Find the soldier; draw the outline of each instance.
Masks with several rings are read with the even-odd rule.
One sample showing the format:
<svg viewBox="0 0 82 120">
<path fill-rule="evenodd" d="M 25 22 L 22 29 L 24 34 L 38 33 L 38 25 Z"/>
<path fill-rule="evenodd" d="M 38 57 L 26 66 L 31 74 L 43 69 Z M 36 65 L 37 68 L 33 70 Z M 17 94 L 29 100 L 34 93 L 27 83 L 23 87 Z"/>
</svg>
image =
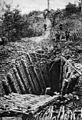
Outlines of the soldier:
<svg viewBox="0 0 82 120">
<path fill-rule="evenodd" d="M 65 32 L 66 41 L 68 41 L 70 34 L 69 36 L 69 31 L 67 29 Z"/>
<path fill-rule="evenodd" d="M 74 74 L 76 75 L 72 75 L 72 77 L 68 85 L 67 93 L 72 93 L 75 87 L 75 85 L 77 85 L 78 84 L 79 74 Z"/>
<path fill-rule="evenodd" d="M 46 15 L 47 16 L 45 12 L 43 13 L 44 19 L 46 19 Z"/>
<path fill-rule="evenodd" d="M 61 30 L 63 30 L 63 27 L 61 23 L 59 26 L 60 31 Z"/>
<path fill-rule="evenodd" d="M 61 93 L 63 95 L 65 95 L 67 92 L 68 80 L 69 79 L 64 79 L 62 86 Z"/>
<path fill-rule="evenodd" d="M 45 23 L 44 25 L 44 29 L 46 32 L 47 28 L 47 25 Z"/>
<path fill-rule="evenodd" d="M 0 45 L 5 45 L 7 42 L 7 38 L 5 37 L 1 37 L 0 40 Z"/>
<path fill-rule="evenodd" d="M 58 30 L 56 34 L 55 33 L 56 41 L 60 41 L 60 34 Z"/>
</svg>

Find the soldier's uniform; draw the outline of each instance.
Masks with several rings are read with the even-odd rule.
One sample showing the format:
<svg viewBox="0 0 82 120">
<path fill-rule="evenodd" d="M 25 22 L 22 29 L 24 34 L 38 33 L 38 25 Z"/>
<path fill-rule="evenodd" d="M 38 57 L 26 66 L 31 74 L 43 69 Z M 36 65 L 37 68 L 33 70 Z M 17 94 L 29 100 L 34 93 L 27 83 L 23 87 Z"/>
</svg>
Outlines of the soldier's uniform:
<svg viewBox="0 0 82 120">
<path fill-rule="evenodd" d="M 69 32 L 70 31 L 65 31 L 65 35 L 67 42 L 69 39 L 69 35 L 70 37 Z"/>
</svg>

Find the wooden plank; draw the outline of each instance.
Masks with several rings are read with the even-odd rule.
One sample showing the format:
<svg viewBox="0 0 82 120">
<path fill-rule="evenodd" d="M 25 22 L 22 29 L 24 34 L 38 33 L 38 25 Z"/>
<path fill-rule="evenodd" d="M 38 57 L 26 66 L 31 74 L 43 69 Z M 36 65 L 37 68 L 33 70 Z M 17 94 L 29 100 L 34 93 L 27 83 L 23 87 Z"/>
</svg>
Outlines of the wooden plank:
<svg viewBox="0 0 82 120">
<path fill-rule="evenodd" d="M 45 110 L 48 110 L 50 106 L 54 106 L 53 105 L 60 107 L 58 106 L 69 104 L 70 100 L 72 103 L 74 96 L 70 95 L 68 95 L 64 96 L 65 100 L 64 102 L 64 99 L 59 95 L 53 96 L 53 97 L 46 95 L 40 95 L 40 96 L 29 94 L 22 95 L 14 93 L 10 94 L 9 96 L 5 96 L 0 98 L 0 116 L 5 116 L 3 117 L 10 116 L 14 116 L 12 115 L 17 116 L 26 116 L 27 119 L 31 118 L 28 116 L 31 116 L 33 118 L 37 118 L 35 117 L 40 115 L 39 114 Z"/>
<path fill-rule="evenodd" d="M 32 93 L 36 93 L 36 90 L 31 78 L 27 64 L 23 61 L 25 60 L 21 60 L 22 65 L 26 76 L 29 84 L 31 87 L 31 89 Z"/>
<path fill-rule="evenodd" d="M 38 109 L 42 106 L 47 102 L 47 103 L 53 99 L 52 97 L 46 95 L 44 96 L 30 95 L 32 94 L 25 95 L 21 95 L 13 93 L 8 96 L 4 96 L 3 98 L 0 98 L 0 115 L 3 114 L 4 116 L 8 115 L 8 114 L 12 115 L 19 114 L 24 114 L 29 115 L 29 113 L 35 114 L 34 113 L 36 112 L 33 112 L 38 110 L 36 109 Z M 8 106 L 8 113 L 7 115 L 7 111 L 6 110 Z M 56 97 L 55 95 L 54 99 Z M 5 110 L 3 110 L 4 107 Z M 1 111 L 2 108 L 2 113 Z"/>
<path fill-rule="evenodd" d="M 24 86 L 21 81 L 18 73 L 14 65 L 13 70 L 14 74 L 16 78 L 17 82 L 22 94 L 25 94 L 26 93 L 24 87 Z"/>
<path fill-rule="evenodd" d="M 41 65 L 37 66 L 39 68 L 40 66 L 40 71 L 41 77 L 43 84 L 45 87 L 46 88 L 47 87 L 46 84 L 48 81 L 47 79 L 50 77 L 46 76 L 45 70 L 43 70 L 43 68 L 45 65 L 43 63 L 43 67 L 40 63 L 41 61 L 40 62 L 42 54 L 41 55 L 37 53 L 35 53 L 35 57 L 37 62 L 36 64 L 38 65 L 39 64 Z M 31 63 L 32 65 L 32 61 L 31 59 Z M 35 66 L 34 63 L 33 65 Z M 31 56 L 32 56 L 32 55 L 31 54 Z M 34 60 L 33 59 L 33 61 L 34 61 Z"/>
<path fill-rule="evenodd" d="M 17 92 L 18 93 L 22 94 L 21 93 L 21 91 L 19 86 L 15 75 L 13 70 L 13 66 L 9 71 L 12 75 L 12 79 L 13 79 Z"/>
<path fill-rule="evenodd" d="M 0 77 L 0 96 L 1 96 L 5 95 L 5 91 L 2 84 L 2 80 L 4 80 L 4 75 L 1 74 Z"/>
<path fill-rule="evenodd" d="M 38 79 L 33 65 L 32 66 L 32 62 L 29 54 L 27 55 L 28 57 L 26 58 L 28 58 L 27 62 L 30 64 L 28 68 L 29 72 L 30 75 L 35 88 L 36 92 L 36 94 L 40 94 L 40 88 L 38 83 Z"/>
<path fill-rule="evenodd" d="M 27 70 L 26 66 L 23 66 L 26 64 L 24 64 L 20 61 L 21 62 L 17 61 L 16 62 L 16 66 L 18 66 L 20 73 L 21 80 L 22 78 L 28 90 L 28 92 L 32 94 L 33 92 L 31 85 L 29 81 L 30 80 L 30 76 L 28 74 L 28 68 Z"/>
<path fill-rule="evenodd" d="M 70 61 L 65 58 L 66 57 L 61 56 L 61 60 L 62 59 L 69 64 L 69 66 L 75 70 L 79 75 L 82 75 L 82 73 L 69 62 Z"/>
<path fill-rule="evenodd" d="M 38 69 L 39 66 L 36 66 L 35 68 L 34 62 L 36 64 L 37 61 L 36 58 L 33 57 L 35 57 L 34 54 L 30 54 L 29 56 L 32 63 L 33 66 L 34 64 L 34 69 L 33 69 L 36 75 L 36 79 L 40 89 L 40 93 L 42 93 L 43 89 L 42 81 L 41 80 L 41 76 L 39 71 L 39 67 Z"/>
<path fill-rule="evenodd" d="M 44 79 L 42 74 L 40 65 L 37 64 L 38 60 L 37 59 L 36 53 L 30 53 L 31 58 L 32 62 L 32 63 L 35 67 L 35 63 L 36 65 L 35 70 L 37 77 L 39 81 L 39 83 L 41 87 L 41 89 L 45 90 L 46 87 Z"/>
<path fill-rule="evenodd" d="M 30 75 L 33 83 L 35 87 L 36 93 L 36 94 L 40 94 L 40 90 L 39 85 L 37 81 L 38 81 L 37 78 L 34 67 L 33 66 L 29 66 L 29 69 L 28 67 Z"/>
<path fill-rule="evenodd" d="M 11 87 L 12 92 L 13 92 L 17 93 L 17 89 L 16 89 L 12 76 L 12 74 L 10 73 L 7 74 L 7 79 L 10 87 Z"/>
<path fill-rule="evenodd" d="M 26 93 L 29 93 L 29 84 L 28 86 L 26 81 L 28 80 L 25 80 L 26 75 L 24 78 L 23 75 L 22 73 L 21 75 L 21 71 L 19 66 L 21 65 L 18 66 L 18 64 L 16 64 L 16 68 L 19 75 L 22 83 L 24 86 Z M 23 69 L 22 67 L 21 69 Z"/>
<path fill-rule="evenodd" d="M 63 76 L 63 60 L 61 58 L 60 69 L 60 79 L 59 77 L 60 81 L 59 84 L 60 92 L 62 88 Z"/>
<path fill-rule="evenodd" d="M 11 92 L 10 88 L 9 87 L 9 83 L 8 85 L 7 80 L 3 79 L 2 81 L 2 85 L 6 95 L 10 94 Z"/>
</svg>

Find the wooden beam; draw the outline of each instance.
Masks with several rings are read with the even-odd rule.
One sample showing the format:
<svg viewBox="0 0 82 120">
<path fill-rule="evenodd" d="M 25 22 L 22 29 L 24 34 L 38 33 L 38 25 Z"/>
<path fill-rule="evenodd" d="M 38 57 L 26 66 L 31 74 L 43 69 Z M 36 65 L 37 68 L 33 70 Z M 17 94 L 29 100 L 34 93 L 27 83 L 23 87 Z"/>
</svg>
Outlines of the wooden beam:
<svg viewBox="0 0 82 120">
<path fill-rule="evenodd" d="M 65 57 L 61 56 L 61 60 L 62 59 L 69 64 L 69 66 L 75 70 L 79 75 L 82 75 L 82 73 L 75 67 L 68 61 Z"/>
</svg>

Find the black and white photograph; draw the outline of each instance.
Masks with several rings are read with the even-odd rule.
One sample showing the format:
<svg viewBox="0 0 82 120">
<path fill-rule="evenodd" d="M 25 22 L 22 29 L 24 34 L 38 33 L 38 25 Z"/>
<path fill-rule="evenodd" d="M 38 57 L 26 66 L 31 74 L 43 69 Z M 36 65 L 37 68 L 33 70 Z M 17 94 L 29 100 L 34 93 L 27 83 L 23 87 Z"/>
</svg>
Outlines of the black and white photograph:
<svg viewBox="0 0 82 120">
<path fill-rule="evenodd" d="M 0 0 L 0 120 L 82 120 L 82 0 Z"/>
</svg>

